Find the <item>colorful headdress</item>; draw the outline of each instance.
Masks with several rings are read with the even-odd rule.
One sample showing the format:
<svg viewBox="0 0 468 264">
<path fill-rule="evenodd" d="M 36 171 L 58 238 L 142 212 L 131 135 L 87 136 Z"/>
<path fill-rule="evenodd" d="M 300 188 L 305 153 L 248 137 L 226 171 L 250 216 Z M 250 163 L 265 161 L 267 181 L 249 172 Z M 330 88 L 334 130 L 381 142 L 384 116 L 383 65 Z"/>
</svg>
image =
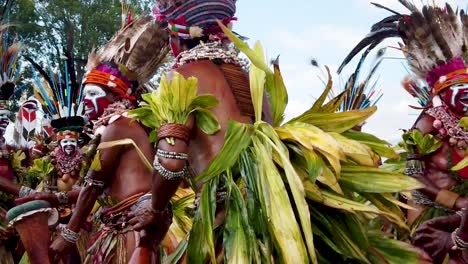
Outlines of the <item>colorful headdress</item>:
<svg viewBox="0 0 468 264">
<path fill-rule="evenodd" d="M 78 140 L 83 129 L 84 125 L 84 119 L 80 116 L 74 116 L 70 117 L 62 118 L 54 120 L 51 121 L 51 125 L 54 129 L 56 132 L 57 137 L 57 141 L 61 141 L 62 139 L 69 138 L 74 138 Z"/>
<path fill-rule="evenodd" d="M 6 3 L 2 6 L 1 10 L 0 25 L 0 109 L 8 108 L 7 102 L 14 93 L 17 81 L 20 79 L 21 68 L 18 62 L 19 54 L 21 50 L 21 45 L 18 43 L 11 40 L 8 36 L 8 27 L 9 27 L 7 19 L 9 12 L 11 8 L 12 1 L 6 1 Z"/>
<path fill-rule="evenodd" d="M 383 95 L 382 90 L 376 90 L 378 81 L 373 78 L 378 68 L 384 59 L 385 49 L 381 49 L 377 54 L 376 58 L 374 59 L 370 69 L 366 76 L 363 76 L 363 66 L 367 56 L 364 54 L 357 65 L 355 70 L 348 78 L 345 84 L 342 92 L 343 94 L 343 100 L 339 111 L 348 111 L 365 109 L 374 106 L 379 102 Z M 361 76 L 365 77 L 361 78 Z"/>
<path fill-rule="evenodd" d="M 49 74 L 47 74 L 41 70 L 42 78 L 39 77 L 34 68 L 32 70 L 34 82 L 33 82 L 35 98 L 41 103 L 44 113 L 51 121 L 51 125 L 57 133 L 60 132 L 67 131 L 73 134 L 81 132 L 84 125 L 83 113 L 84 114 L 81 89 L 77 85 L 71 84 L 68 69 L 68 65 L 65 65 L 65 73 L 63 77 L 59 70 L 55 75 L 49 65 L 48 68 Z"/>
<path fill-rule="evenodd" d="M 234 15 L 236 11 L 236 0 L 156 0 L 156 3 L 154 11 L 158 20 L 168 22 L 168 28 L 171 34 L 171 35 L 184 39 L 194 39 L 206 36 L 210 36 L 222 34 L 222 31 L 215 20 L 221 20 L 225 25 L 229 25 L 232 20 L 235 20 Z"/>
<path fill-rule="evenodd" d="M 400 37 L 404 43 L 400 43 L 400 48 L 407 60 L 411 70 L 420 78 L 425 80 L 432 89 L 432 94 L 436 95 L 451 85 L 462 82 L 468 82 L 467 66 L 468 62 L 468 52 L 467 48 L 468 38 L 468 15 L 461 9 L 459 17 L 447 3 L 444 9 L 426 5 L 420 10 L 411 3 L 405 0 L 399 0 L 410 11 L 411 15 L 404 15 L 383 6 L 374 4 L 392 12 L 393 14 L 372 26 L 371 32 L 355 47 L 345 59 L 339 71 L 358 53 L 367 47 L 367 53 L 374 48 L 384 40 L 391 37 Z"/>
<path fill-rule="evenodd" d="M 138 87 L 146 83 L 154 75 L 161 64 L 163 64 L 169 51 L 168 40 L 168 36 L 163 26 L 158 22 L 154 21 L 153 17 L 144 15 L 132 21 L 115 34 L 109 42 L 96 52 L 93 51 L 89 56 L 83 85 L 88 84 L 94 84 L 99 85 L 123 98 L 135 101 Z"/>
</svg>

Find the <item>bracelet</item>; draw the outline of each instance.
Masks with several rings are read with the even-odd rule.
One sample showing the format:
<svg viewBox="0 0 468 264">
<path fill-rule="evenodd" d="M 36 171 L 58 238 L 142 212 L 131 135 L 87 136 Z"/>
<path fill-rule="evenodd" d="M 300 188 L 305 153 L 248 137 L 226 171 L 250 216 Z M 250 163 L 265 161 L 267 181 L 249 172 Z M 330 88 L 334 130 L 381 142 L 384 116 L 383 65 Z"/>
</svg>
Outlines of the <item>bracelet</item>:
<svg viewBox="0 0 468 264">
<path fill-rule="evenodd" d="M 66 227 L 64 227 L 62 231 L 61 235 L 65 241 L 69 242 L 70 243 L 74 244 L 78 241 L 79 237 L 79 233 L 73 231 Z"/>
<path fill-rule="evenodd" d="M 449 190 L 442 189 L 438 192 L 435 202 L 452 210 L 455 205 L 456 201 L 460 196 L 460 195 L 454 192 L 449 191 Z"/>
<path fill-rule="evenodd" d="M 452 232 L 451 237 L 452 241 L 454 245 L 452 248 L 452 249 L 457 250 L 455 249 L 463 250 L 467 250 L 468 248 L 468 242 L 465 241 L 460 238 L 458 234 L 459 228 L 456 228 L 455 231 Z"/>
<path fill-rule="evenodd" d="M 25 186 L 21 186 L 20 190 L 19 191 L 19 198 L 21 198 L 29 196 L 37 192 L 29 187 Z"/>
<path fill-rule="evenodd" d="M 91 176 L 86 176 L 84 179 L 85 187 L 91 186 L 95 186 L 99 188 L 103 188 L 105 186 L 105 182 L 103 181 L 95 180 L 90 177 Z"/>
<path fill-rule="evenodd" d="M 188 174 L 189 174 L 187 165 L 185 165 L 183 169 L 180 171 L 176 172 L 170 171 L 163 167 L 160 163 L 158 158 L 157 156 L 154 160 L 153 166 L 154 168 L 161 176 L 167 180 L 176 180 L 186 178 Z"/>
<path fill-rule="evenodd" d="M 158 140 L 161 140 L 166 138 L 173 137 L 181 140 L 187 143 L 188 143 L 190 136 L 190 132 L 188 128 L 184 125 L 172 123 L 168 123 L 170 124 L 165 124 L 160 127 L 158 131 Z"/>
<path fill-rule="evenodd" d="M 162 158 L 171 159 L 188 160 L 188 154 L 186 153 L 171 152 L 159 149 L 157 149 L 157 151 L 156 156 Z"/>
<path fill-rule="evenodd" d="M 461 209 L 455 212 L 458 216 L 463 217 L 465 214 L 466 208 L 461 208 Z"/>
<path fill-rule="evenodd" d="M 54 194 L 57 196 L 58 201 L 60 205 L 67 205 L 68 203 L 68 194 L 65 192 L 59 192 Z"/>
<path fill-rule="evenodd" d="M 423 156 L 419 154 L 415 153 L 409 153 L 411 154 L 407 154 L 407 158 L 408 162 L 409 160 L 413 160 L 422 161 L 423 160 Z"/>
</svg>

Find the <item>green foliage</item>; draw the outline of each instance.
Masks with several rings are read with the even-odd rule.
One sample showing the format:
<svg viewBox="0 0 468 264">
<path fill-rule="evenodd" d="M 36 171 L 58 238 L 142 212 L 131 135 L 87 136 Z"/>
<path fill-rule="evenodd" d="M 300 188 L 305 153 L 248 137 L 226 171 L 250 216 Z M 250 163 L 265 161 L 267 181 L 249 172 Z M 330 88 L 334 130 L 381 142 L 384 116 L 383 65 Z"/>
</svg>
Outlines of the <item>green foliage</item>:
<svg viewBox="0 0 468 264">
<path fill-rule="evenodd" d="M 140 108 L 130 111 L 130 115 L 132 115 L 146 126 L 156 130 L 163 124 L 173 123 L 185 125 L 193 113 L 197 126 L 206 134 L 211 135 L 219 131 L 220 126 L 215 116 L 209 110 L 218 104 L 217 99 L 211 95 L 203 95 L 197 96 L 197 78 L 190 78 L 186 79 L 178 73 L 174 72 L 173 78 L 169 81 L 164 74 L 161 80 L 160 87 L 152 93 L 142 95 L 144 102 L 140 103 Z M 157 139 L 154 133 L 151 136 L 152 141 Z"/>
<path fill-rule="evenodd" d="M 439 149 L 442 145 L 442 141 L 434 135 L 428 134 L 423 135 L 419 130 L 415 129 L 402 134 L 403 139 L 402 146 L 410 153 L 414 153 L 415 150 L 416 153 L 424 156 L 432 153 Z"/>
<path fill-rule="evenodd" d="M 394 193 L 419 188 L 420 184 L 412 178 L 378 169 L 375 149 L 392 157 L 396 157 L 386 142 L 365 134 L 354 134 L 348 137 L 343 133 L 366 119 L 374 112 L 376 108 L 342 113 L 334 113 L 340 99 L 324 105 L 326 96 L 321 96 L 317 103 L 303 115 L 281 126 L 287 94 L 279 71 L 271 70 L 266 64 L 261 46 L 258 42 L 252 50 L 223 26 L 226 33 L 242 52 L 250 58 L 250 88 L 256 116 L 254 124 L 230 122 L 225 137 L 224 146 L 204 171 L 196 179 L 204 183 L 198 209 L 195 216 L 187 247 L 187 263 L 217 263 L 215 252 L 215 243 L 223 241 L 224 247 L 223 262 L 231 263 L 400 263 L 398 257 L 392 258 L 390 254 L 402 252 L 412 264 L 416 254 L 404 244 L 390 240 L 375 243 L 375 239 L 386 239 L 383 233 L 374 238 L 369 232 L 370 222 L 378 216 L 403 229 L 407 228 Z M 146 95 L 145 102 L 140 109 L 133 112 L 153 128 L 169 121 L 185 124 L 191 111 L 185 108 L 186 99 L 197 95 L 192 86 L 193 80 L 184 81 L 176 76 L 175 82 L 181 86 L 171 88 L 170 97 L 156 94 Z M 264 90 L 270 97 L 274 126 L 260 120 Z M 215 214 L 219 208 L 225 210 L 225 222 L 215 227 Z M 218 191 L 227 189 L 226 200 L 216 200 Z M 161 88 L 167 86 L 163 78 Z M 188 97 L 185 93 L 194 94 Z"/>
<path fill-rule="evenodd" d="M 35 159 L 34 162 L 33 166 L 30 168 L 29 173 L 36 173 L 42 176 L 44 180 L 53 174 L 55 170 L 55 166 L 51 163 L 51 161 L 49 157 L 44 157 L 39 159 Z"/>
</svg>

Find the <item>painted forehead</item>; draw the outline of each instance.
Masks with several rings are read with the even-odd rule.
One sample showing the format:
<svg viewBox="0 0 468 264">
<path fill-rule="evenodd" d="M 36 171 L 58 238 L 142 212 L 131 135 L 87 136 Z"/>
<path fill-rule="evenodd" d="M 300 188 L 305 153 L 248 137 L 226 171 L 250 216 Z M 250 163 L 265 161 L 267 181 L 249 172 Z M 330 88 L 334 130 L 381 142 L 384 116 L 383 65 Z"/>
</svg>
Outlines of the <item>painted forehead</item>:
<svg viewBox="0 0 468 264">
<path fill-rule="evenodd" d="M 84 92 L 85 94 L 94 93 L 97 95 L 106 95 L 106 94 L 105 90 L 101 87 L 97 85 L 93 84 L 86 84 L 84 88 Z"/>
</svg>

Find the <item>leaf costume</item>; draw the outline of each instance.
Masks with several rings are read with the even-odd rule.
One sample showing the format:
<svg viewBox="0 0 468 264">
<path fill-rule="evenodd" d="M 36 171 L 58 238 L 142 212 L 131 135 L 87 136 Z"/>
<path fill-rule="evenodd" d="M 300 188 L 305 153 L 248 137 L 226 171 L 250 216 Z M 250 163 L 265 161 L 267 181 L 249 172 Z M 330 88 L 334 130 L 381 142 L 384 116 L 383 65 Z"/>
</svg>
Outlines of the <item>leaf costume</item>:
<svg viewBox="0 0 468 264">
<path fill-rule="evenodd" d="M 390 194 L 422 187 L 416 180 L 377 168 L 375 161 L 379 159 L 373 148 L 380 153 L 394 153 L 386 143 L 368 134 L 347 131 L 365 120 L 376 111 L 376 107 L 337 113 L 343 97 L 325 102 L 333 82 L 330 78 L 326 90 L 307 112 L 287 122 L 282 122 L 288 98 L 278 63 L 271 69 L 264 58 L 262 47 L 258 42 L 252 50 L 228 29 L 235 10 L 235 0 L 160 1 L 158 3 L 160 17 L 168 22 L 170 33 L 182 39 L 206 38 L 209 42 L 199 44 L 200 51 L 212 46 L 218 49 L 198 55 L 188 50 L 178 54 L 176 67 L 200 60 L 210 60 L 219 65 L 239 66 L 226 44 L 227 37 L 251 60 L 248 94 L 254 119 L 253 124 L 230 121 L 225 137 L 224 146 L 204 171 L 194 179 L 202 183 L 193 224 L 188 241 L 180 244 L 180 250 L 186 250 L 188 263 L 217 263 L 222 259 L 228 263 L 273 263 L 278 261 L 288 263 L 338 263 L 349 260 L 365 263 L 415 263 L 417 255 L 403 243 L 367 228 L 371 220 L 378 216 L 406 229 L 399 202 Z M 193 77 L 186 79 L 174 71 L 170 81 L 163 77 L 160 90 L 144 96 L 141 108 L 131 111 L 141 122 L 155 130 L 154 135 L 159 137 L 162 127 L 171 124 L 183 125 L 192 113 L 195 118 L 195 125 L 209 135 L 217 132 L 217 124 L 208 110 L 217 102 L 208 95 L 196 95 L 197 80 Z M 215 215 L 218 210 L 226 210 L 223 223 L 215 226 Z M 156 155 L 154 164 L 157 171 L 163 172 L 157 161 L 163 155 Z M 271 113 L 271 123 L 262 121 L 266 111 Z M 268 95 L 269 105 L 263 100 L 265 91 Z M 230 86 L 235 97 L 237 86 Z M 194 102 L 201 102 L 206 102 L 195 108 Z M 201 113 L 206 117 L 196 118 Z M 170 143 L 173 139 L 163 138 Z"/>
</svg>

